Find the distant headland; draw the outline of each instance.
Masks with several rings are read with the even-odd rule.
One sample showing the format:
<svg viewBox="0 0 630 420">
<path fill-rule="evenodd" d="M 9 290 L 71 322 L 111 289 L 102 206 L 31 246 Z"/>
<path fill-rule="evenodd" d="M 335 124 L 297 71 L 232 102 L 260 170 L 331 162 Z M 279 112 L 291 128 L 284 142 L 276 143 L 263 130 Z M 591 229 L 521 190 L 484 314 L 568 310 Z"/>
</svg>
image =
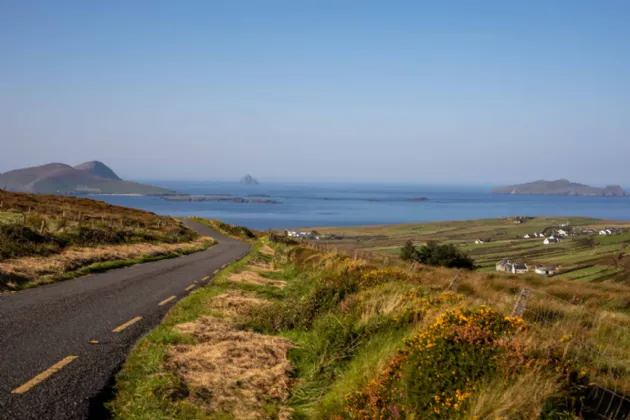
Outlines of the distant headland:
<svg viewBox="0 0 630 420">
<path fill-rule="evenodd" d="M 73 195 L 96 194 L 123 195 L 166 195 L 175 193 L 166 189 L 122 180 L 113 170 L 103 163 L 98 161 L 91 161 L 73 167 L 63 163 L 52 163 L 34 167 L 13 170 L 0 175 L 0 188 L 10 191 L 43 194 L 69 194 Z"/>
<path fill-rule="evenodd" d="M 568 196 L 595 196 L 618 197 L 623 197 L 628 195 L 626 191 L 619 185 L 611 185 L 603 188 L 593 187 L 578 183 L 571 182 L 565 179 L 559 179 L 561 180 L 551 181 L 540 180 L 528 183 L 496 188 L 490 192 L 496 194 L 531 195 L 545 195 Z"/>
</svg>

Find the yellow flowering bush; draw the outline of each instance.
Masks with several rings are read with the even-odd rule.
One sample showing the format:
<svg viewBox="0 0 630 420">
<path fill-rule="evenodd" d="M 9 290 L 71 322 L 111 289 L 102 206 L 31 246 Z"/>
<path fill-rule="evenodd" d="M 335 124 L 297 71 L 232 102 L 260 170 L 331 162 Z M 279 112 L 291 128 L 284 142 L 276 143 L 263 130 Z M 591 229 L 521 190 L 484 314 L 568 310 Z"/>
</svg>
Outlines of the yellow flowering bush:
<svg viewBox="0 0 630 420">
<path fill-rule="evenodd" d="M 487 307 L 482 307 L 474 311 L 465 310 L 444 312 L 428 329 L 407 340 L 379 377 L 371 382 L 364 391 L 347 395 L 345 414 L 351 418 L 367 419 L 378 418 L 405 418 L 412 414 L 417 418 L 452 418 L 464 415 L 470 398 L 481 382 L 497 374 L 501 355 L 508 352 L 501 338 L 525 328 L 521 318 L 508 317 Z"/>
</svg>

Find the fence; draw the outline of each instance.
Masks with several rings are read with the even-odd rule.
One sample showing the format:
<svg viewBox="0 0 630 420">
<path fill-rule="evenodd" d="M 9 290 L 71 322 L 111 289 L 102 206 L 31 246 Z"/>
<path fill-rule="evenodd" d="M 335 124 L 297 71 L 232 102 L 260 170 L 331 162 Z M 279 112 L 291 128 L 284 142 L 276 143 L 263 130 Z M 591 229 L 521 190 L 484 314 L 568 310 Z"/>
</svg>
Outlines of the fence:
<svg viewBox="0 0 630 420">
<path fill-rule="evenodd" d="M 606 319 L 600 314 L 592 313 L 581 306 L 548 294 L 527 289 L 523 289 L 518 293 L 512 315 L 522 316 L 529 324 L 536 325 L 542 338 L 557 343 L 563 347 L 563 356 L 584 371 L 590 379 L 588 398 L 583 402 L 589 411 L 588 416 L 606 419 L 630 419 L 630 400 L 626 395 L 629 390 L 621 388 L 622 383 L 627 382 L 630 375 L 630 329 Z"/>
</svg>

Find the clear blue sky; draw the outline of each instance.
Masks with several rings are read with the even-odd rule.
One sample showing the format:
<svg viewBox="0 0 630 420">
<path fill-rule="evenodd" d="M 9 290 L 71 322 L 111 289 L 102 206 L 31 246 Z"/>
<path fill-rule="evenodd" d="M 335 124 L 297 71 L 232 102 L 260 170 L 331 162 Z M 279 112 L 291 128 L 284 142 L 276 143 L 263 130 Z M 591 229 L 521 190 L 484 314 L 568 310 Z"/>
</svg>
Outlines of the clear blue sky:
<svg viewBox="0 0 630 420">
<path fill-rule="evenodd" d="M 427 183 L 507 183 L 559 177 L 596 184 L 630 182 L 630 1 L 296 1 L 48 1 L 0 0 L 0 171 L 55 161 L 74 164 L 93 159 L 105 161 L 124 177 L 136 179 L 236 179 L 248 172 L 264 180 L 278 179 L 375 180 Z"/>
</svg>

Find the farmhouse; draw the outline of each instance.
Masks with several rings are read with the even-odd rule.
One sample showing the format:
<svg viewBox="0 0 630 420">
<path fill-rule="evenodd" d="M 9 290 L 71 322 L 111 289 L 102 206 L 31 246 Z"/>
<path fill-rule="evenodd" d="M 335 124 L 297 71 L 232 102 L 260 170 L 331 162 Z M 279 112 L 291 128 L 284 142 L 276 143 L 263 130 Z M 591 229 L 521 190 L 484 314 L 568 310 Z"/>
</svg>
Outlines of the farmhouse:
<svg viewBox="0 0 630 420">
<path fill-rule="evenodd" d="M 506 258 L 504 258 L 496 264 L 495 269 L 496 267 L 496 271 L 506 271 L 506 266 L 509 262 L 510 261 Z"/>
<path fill-rule="evenodd" d="M 475 244 L 483 244 L 484 242 L 483 240 L 477 239 L 475 242 Z"/>
<path fill-rule="evenodd" d="M 516 274 L 522 274 L 528 272 L 528 267 L 526 264 L 518 263 L 512 263 L 509 259 L 505 258 L 496 264 L 496 271 L 500 271 L 505 272 Z"/>
<path fill-rule="evenodd" d="M 545 239 L 543 243 L 546 245 L 553 244 L 557 244 L 561 242 L 561 239 L 553 236 L 549 236 L 551 237 Z"/>
</svg>

